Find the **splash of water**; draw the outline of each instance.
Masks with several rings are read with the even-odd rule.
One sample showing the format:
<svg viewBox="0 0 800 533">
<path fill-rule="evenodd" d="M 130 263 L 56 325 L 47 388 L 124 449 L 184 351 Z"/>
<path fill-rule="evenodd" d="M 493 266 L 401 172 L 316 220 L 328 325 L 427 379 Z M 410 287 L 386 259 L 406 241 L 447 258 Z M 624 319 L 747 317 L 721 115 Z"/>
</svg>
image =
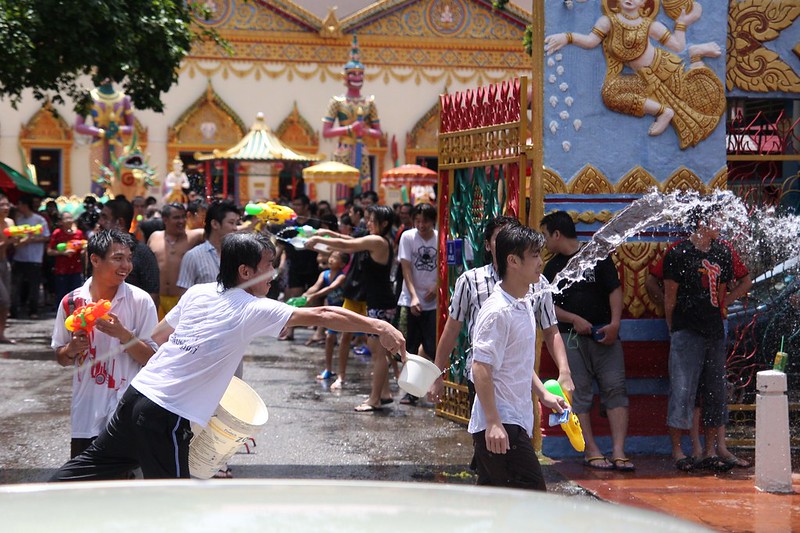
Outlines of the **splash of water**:
<svg viewBox="0 0 800 533">
<path fill-rule="evenodd" d="M 653 190 L 635 201 L 619 212 L 606 224 L 595 233 L 591 240 L 575 255 L 542 292 L 560 293 L 566 288 L 583 279 L 585 272 L 610 255 L 623 243 L 664 229 L 677 236 L 696 213 L 713 214 L 712 218 L 722 237 L 731 243 L 747 265 L 756 273 L 762 272 L 775 267 L 778 263 L 800 256 L 800 217 L 789 214 L 781 215 L 773 208 L 759 210 L 750 208 L 730 191 L 715 190 L 711 195 L 702 195 L 695 191 L 677 191 L 667 194 Z"/>
</svg>

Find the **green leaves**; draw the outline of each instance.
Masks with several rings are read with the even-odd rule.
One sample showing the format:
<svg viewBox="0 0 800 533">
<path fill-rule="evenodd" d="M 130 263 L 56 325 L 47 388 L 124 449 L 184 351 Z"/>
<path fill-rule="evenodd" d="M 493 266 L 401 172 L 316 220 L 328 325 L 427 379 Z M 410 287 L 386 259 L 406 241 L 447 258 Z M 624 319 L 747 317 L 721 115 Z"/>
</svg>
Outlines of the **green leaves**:
<svg viewBox="0 0 800 533">
<path fill-rule="evenodd" d="M 207 18 L 203 7 L 196 2 L 176 0 L 5 0 L 0 0 L 0 94 L 10 98 L 13 104 L 19 102 L 25 89 L 32 89 L 37 98 L 49 97 L 55 101 L 62 101 L 65 95 L 75 100 L 78 111 L 85 102 L 88 90 L 108 78 L 121 84 L 137 109 L 163 110 L 161 95 L 177 81 L 177 70 L 195 40 L 221 41 L 215 33 L 194 24 L 191 20 Z M 91 76 L 91 86 L 85 78 L 85 74 Z"/>
</svg>

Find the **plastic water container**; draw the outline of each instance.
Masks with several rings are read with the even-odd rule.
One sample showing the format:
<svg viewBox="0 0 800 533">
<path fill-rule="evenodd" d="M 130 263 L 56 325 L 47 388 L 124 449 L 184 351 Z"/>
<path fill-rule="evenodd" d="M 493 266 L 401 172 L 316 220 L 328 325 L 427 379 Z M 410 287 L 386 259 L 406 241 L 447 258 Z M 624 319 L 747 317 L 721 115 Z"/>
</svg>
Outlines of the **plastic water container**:
<svg viewBox="0 0 800 533">
<path fill-rule="evenodd" d="M 433 383 L 442 373 L 436 365 L 427 359 L 418 355 L 407 353 L 406 365 L 404 365 L 398 380 L 398 386 L 408 393 L 414 396 L 421 397 L 425 396 Z"/>
<path fill-rule="evenodd" d="M 268 410 L 262 399 L 252 388 L 239 378 L 233 377 L 214 414 L 205 428 L 200 426 L 192 427 L 195 435 L 190 443 L 189 456 L 190 476 L 200 479 L 210 479 L 250 437 L 253 437 L 256 433 L 268 420 Z"/>
</svg>

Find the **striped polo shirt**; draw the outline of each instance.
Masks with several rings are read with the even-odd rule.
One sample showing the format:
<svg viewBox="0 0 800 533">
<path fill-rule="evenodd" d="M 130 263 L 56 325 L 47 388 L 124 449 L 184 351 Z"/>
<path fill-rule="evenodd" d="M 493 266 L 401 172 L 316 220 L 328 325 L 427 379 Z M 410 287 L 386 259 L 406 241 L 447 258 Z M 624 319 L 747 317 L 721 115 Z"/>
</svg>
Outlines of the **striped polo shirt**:
<svg viewBox="0 0 800 533">
<path fill-rule="evenodd" d="M 206 241 L 188 251 L 182 258 L 177 286 L 182 288 L 187 289 L 197 284 L 204 283 L 215 282 L 219 273 L 220 263 L 220 259 L 213 245 Z"/>
</svg>

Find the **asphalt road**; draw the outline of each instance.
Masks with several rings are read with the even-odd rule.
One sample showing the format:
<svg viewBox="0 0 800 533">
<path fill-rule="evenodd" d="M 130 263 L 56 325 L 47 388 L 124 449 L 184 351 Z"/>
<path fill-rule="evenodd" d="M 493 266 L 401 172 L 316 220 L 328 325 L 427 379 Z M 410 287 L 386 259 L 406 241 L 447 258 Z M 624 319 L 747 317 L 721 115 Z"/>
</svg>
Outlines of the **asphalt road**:
<svg viewBox="0 0 800 533">
<path fill-rule="evenodd" d="M 398 404 L 402 394 L 393 383 L 395 403 L 381 413 L 357 413 L 352 409 L 365 399 L 369 390 L 369 363 L 353 356 L 348 371 L 349 384 L 341 391 L 333 394 L 325 384 L 314 380 L 323 363 L 323 347 L 305 347 L 302 342 L 312 334 L 310 330 L 298 330 L 294 342 L 283 342 L 269 338 L 258 339 L 251 344 L 245 357 L 244 378 L 263 398 L 269 410 L 269 420 L 258 435 L 252 453 L 236 453 L 229 466 L 235 478 L 309 478 L 474 483 L 474 477 L 468 466 L 472 453 L 471 439 L 464 426 L 434 415 L 432 405 L 414 407 Z M 22 483 L 43 481 L 69 457 L 69 414 L 71 390 L 71 371 L 57 364 L 49 347 L 53 314 L 47 320 L 10 320 L 7 336 L 19 340 L 18 344 L 0 346 L 0 478 L 0 483 Z M 545 463 L 543 469 L 551 491 L 572 495 L 586 495 L 577 485 L 563 479 Z"/>
</svg>

